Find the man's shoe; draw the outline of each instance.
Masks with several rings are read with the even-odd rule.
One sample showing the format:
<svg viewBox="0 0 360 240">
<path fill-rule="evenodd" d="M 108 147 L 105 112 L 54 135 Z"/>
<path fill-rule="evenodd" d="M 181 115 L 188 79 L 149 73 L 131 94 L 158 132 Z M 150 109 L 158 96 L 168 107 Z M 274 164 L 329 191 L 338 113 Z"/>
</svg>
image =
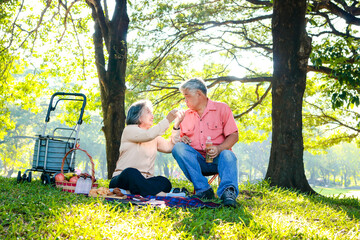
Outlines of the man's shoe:
<svg viewBox="0 0 360 240">
<path fill-rule="evenodd" d="M 212 188 L 209 188 L 208 190 L 198 193 L 192 196 L 192 197 L 202 199 L 214 199 L 215 197 L 214 192 Z"/>
<path fill-rule="evenodd" d="M 236 207 L 237 203 L 236 200 L 236 196 L 235 189 L 233 187 L 229 187 L 227 188 L 226 188 L 221 197 L 222 202 L 224 206 Z"/>
</svg>

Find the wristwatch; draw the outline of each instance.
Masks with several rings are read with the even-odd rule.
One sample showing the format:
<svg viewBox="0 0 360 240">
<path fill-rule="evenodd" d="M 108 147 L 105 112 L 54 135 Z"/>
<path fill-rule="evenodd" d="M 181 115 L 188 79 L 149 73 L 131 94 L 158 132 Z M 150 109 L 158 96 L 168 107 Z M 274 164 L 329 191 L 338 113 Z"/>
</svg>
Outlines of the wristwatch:
<svg viewBox="0 0 360 240">
<path fill-rule="evenodd" d="M 173 127 L 173 130 L 180 130 L 180 127 L 177 128 Z"/>
</svg>

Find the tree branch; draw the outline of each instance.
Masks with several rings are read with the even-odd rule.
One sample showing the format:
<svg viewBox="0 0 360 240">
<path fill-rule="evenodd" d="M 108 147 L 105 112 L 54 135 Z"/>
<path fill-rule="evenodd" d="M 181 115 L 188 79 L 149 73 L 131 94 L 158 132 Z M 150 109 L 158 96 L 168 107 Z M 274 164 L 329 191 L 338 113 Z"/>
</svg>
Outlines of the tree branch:
<svg viewBox="0 0 360 240">
<path fill-rule="evenodd" d="M 333 72 L 333 69 L 332 69 L 328 67 L 320 66 L 319 67 L 311 65 L 308 65 L 307 67 L 307 71 L 310 72 L 310 71 L 314 72 L 323 73 L 329 75 L 329 77 L 336 78 L 336 76 L 334 76 L 332 72 Z"/>
<path fill-rule="evenodd" d="M 270 1 L 254 0 L 246 0 L 246 1 L 255 5 L 261 5 L 269 7 L 272 7 L 273 5 Z"/>
<path fill-rule="evenodd" d="M 235 119 L 240 118 L 244 115 L 247 114 L 257 106 L 262 103 L 262 102 L 265 98 L 271 89 L 272 88 L 272 84 L 271 83 L 265 92 L 260 98 L 260 99 L 256 102 L 248 109 L 244 112 L 240 114 L 235 115 L 234 117 Z"/>
<path fill-rule="evenodd" d="M 349 10 L 350 8 L 351 12 L 348 12 L 342 9 L 332 2 L 333 1 L 327 0 L 322 0 L 320 1 L 313 1 L 312 4 L 314 6 L 314 10 L 317 11 L 321 9 L 326 9 L 330 11 L 333 14 L 345 20 L 347 24 L 352 24 L 360 26 L 360 19 L 355 17 L 353 14 L 354 13 L 358 14 L 359 10 L 359 8 L 355 8 L 355 6 L 351 7 L 350 7 L 346 5 L 345 1 L 340 1 L 344 8 L 344 9 Z"/>
<path fill-rule="evenodd" d="M 332 122 L 333 120 L 333 124 L 336 123 L 337 125 L 345 127 L 359 133 L 360 131 L 360 129 L 356 128 L 353 127 L 345 123 L 344 123 L 337 119 L 333 117 L 332 117 L 325 113 L 324 109 L 316 105 L 305 100 L 304 100 L 306 103 L 321 111 L 321 114 L 323 115 L 311 115 L 314 116 L 331 120 Z"/>
<path fill-rule="evenodd" d="M 33 42 L 34 43 L 37 37 L 37 32 L 41 25 L 43 21 L 44 16 L 52 1 L 53 0 L 47 0 L 45 8 L 43 9 L 40 15 L 39 21 L 37 23 L 35 28 L 29 31 L 22 29 L 21 26 L 17 25 L 16 22 L 19 15 L 22 9 L 24 1 L 23 1 L 17 16 L 15 20 L 14 21 L 13 26 L 17 26 L 21 31 L 27 32 L 27 36 L 25 38 L 21 43 L 18 48 L 19 49 L 25 44 L 29 37 L 33 34 L 35 34 Z M 13 40 L 11 39 L 9 47 L 10 47 Z M 12 34 L 12 38 L 14 37 L 14 34 Z M 12 29 L 12 33 L 13 33 L 14 29 Z"/>
<path fill-rule="evenodd" d="M 60 0 L 59 0 L 59 4 L 66 10 L 64 18 L 64 28 L 63 33 L 62 33 L 60 38 L 58 39 L 58 43 L 60 43 L 63 37 L 64 36 L 67 29 L 67 22 L 68 16 L 70 13 L 70 11 L 73 6 L 76 2 L 81 1 L 79 0 L 75 0 L 71 3 L 69 7 L 68 7 Z"/>
<path fill-rule="evenodd" d="M 326 13 L 319 12 L 314 15 L 320 16 L 324 18 L 325 18 L 326 25 L 327 24 L 328 24 L 331 30 L 331 32 L 327 31 L 323 31 L 317 34 L 310 34 L 313 36 L 319 36 L 325 34 L 333 34 L 337 36 L 340 36 L 344 38 L 350 37 L 356 39 L 354 40 L 359 40 L 360 38 L 355 36 L 353 36 L 348 32 L 345 33 L 338 31 L 332 23 L 327 13 Z"/>
<path fill-rule="evenodd" d="M 15 26 L 17 26 L 16 23 L 21 12 L 23 8 L 24 4 L 24 0 L 22 0 L 19 10 L 20 11 L 18 11 L 13 23 L 12 22 L 11 31 L 11 35 L 10 40 L 7 47 L 5 47 L 1 49 L 0 48 L 0 53 L 4 52 L 7 48 L 8 50 L 12 44 L 12 43 L 14 39 L 14 34 Z M 5 38 L 5 34 L 4 33 L 2 40 Z"/>
<path fill-rule="evenodd" d="M 108 52 L 110 52 L 110 41 L 108 32 L 109 32 L 108 22 L 109 22 L 104 14 L 104 12 L 101 5 L 100 0 L 86 0 L 86 2 L 90 7 L 92 9 L 92 13 L 94 21 L 98 23 L 106 46 Z"/>
<path fill-rule="evenodd" d="M 259 21 L 261 20 L 270 19 L 272 18 L 272 14 L 267 15 L 259 16 L 258 17 L 246 19 L 244 20 L 230 20 L 222 22 L 213 21 L 209 21 L 201 23 L 190 22 L 189 25 L 190 26 L 199 26 L 212 25 L 213 27 L 218 26 L 233 24 L 237 25 L 241 24 L 245 24 Z"/>
<path fill-rule="evenodd" d="M 258 77 L 250 78 L 244 77 L 246 78 L 240 78 L 233 76 L 223 76 L 225 77 L 221 77 L 204 79 L 204 81 L 213 81 L 210 85 L 206 86 L 209 88 L 213 87 L 216 84 L 223 82 L 228 82 L 226 83 L 235 82 L 249 83 L 252 82 L 272 82 L 273 77 Z"/>
</svg>

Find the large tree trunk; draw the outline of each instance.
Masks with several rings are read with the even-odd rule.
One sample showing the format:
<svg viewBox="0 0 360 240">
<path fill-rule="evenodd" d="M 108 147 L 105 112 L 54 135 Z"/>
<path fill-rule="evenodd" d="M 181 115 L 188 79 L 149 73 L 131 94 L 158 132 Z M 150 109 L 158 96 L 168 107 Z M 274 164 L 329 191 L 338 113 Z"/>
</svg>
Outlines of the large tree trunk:
<svg viewBox="0 0 360 240">
<path fill-rule="evenodd" d="M 87 4 L 92 8 L 92 16 L 95 22 L 95 32 L 93 37 L 95 48 L 95 57 L 99 80 L 103 115 L 103 131 L 105 136 L 106 142 L 107 170 L 108 178 L 111 178 L 116 166 L 119 155 L 120 140 L 125 124 L 125 79 L 127 55 L 127 43 L 126 39 L 127 35 L 129 20 L 127 13 L 127 0 L 116 0 L 116 4 L 112 20 L 110 22 L 99 0 L 86 0 Z M 104 45 L 108 53 L 107 68 L 105 68 L 106 64 L 104 53 Z"/>
<path fill-rule="evenodd" d="M 266 176 L 272 186 L 292 188 L 305 192 L 314 193 L 313 189 L 309 185 L 305 175 L 303 159 L 302 115 L 302 108 L 303 96 L 306 85 L 306 72 L 309 55 L 311 51 L 311 39 L 306 35 L 305 24 L 306 0 L 274 0 L 274 6 L 272 23 L 274 70 L 274 77 L 272 91 L 272 140 L 270 160 Z"/>
</svg>

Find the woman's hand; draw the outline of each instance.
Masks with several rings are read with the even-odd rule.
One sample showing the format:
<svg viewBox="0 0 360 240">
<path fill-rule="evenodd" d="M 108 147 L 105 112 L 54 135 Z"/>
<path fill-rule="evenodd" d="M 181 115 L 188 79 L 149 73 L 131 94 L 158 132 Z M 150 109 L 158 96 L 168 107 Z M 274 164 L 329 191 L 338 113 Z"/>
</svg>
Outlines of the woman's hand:
<svg viewBox="0 0 360 240">
<path fill-rule="evenodd" d="M 168 114 L 166 118 L 169 122 L 170 124 L 173 120 L 174 122 L 174 120 L 177 116 L 177 114 L 175 114 L 179 111 L 176 109 L 172 109 L 174 110 L 171 110 Z"/>
<path fill-rule="evenodd" d="M 183 121 L 185 115 L 185 111 L 183 110 L 181 110 L 176 113 L 177 116 L 175 120 L 174 127 L 175 128 L 179 128 L 180 123 Z"/>
</svg>

